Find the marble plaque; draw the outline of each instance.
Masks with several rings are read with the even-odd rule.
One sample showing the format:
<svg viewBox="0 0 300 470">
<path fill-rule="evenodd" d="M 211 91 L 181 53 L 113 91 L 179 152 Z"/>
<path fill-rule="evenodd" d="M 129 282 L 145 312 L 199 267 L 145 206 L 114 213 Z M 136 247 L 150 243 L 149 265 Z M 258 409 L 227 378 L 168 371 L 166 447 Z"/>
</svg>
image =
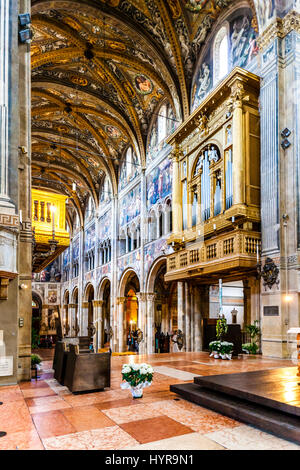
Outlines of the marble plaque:
<svg viewBox="0 0 300 470">
<path fill-rule="evenodd" d="M 0 377 L 10 376 L 13 375 L 13 356 L 3 356 L 5 357 L 0 357 Z"/>
</svg>

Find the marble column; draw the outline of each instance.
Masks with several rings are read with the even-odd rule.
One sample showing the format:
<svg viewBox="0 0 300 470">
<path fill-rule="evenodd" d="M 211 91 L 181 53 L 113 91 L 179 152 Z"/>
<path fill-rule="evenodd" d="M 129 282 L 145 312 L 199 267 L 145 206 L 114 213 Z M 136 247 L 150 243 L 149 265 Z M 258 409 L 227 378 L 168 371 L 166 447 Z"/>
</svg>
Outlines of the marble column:
<svg viewBox="0 0 300 470">
<path fill-rule="evenodd" d="M 244 91 L 242 83 L 241 83 L 238 78 L 229 84 L 231 87 L 231 94 L 233 101 L 232 136 L 233 134 L 233 172 L 232 170 L 233 178 L 233 204 L 245 204 L 245 159 L 243 150 L 244 146 L 243 119 L 243 103 Z"/>
<path fill-rule="evenodd" d="M 147 345 L 147 330 L 146 326 L 147 306 L 147 296 L 145 293 L 139 292 L 140 293 L 136 293 L 136 294 L 138 301 L 138 325 L 137 325 L 143 333 L 143 341 L 140 343 L 139 348 L 139 352 L 140 354 L 144 354 L 146 353 Z"/>
<path fill-rule="evenodd" d="M 94 318 L 94 322 L 93 322 L 96 329 L 96 331 L 95 335 L 93 339 L 94 347 L 94 349 L 97 353 L 99 348 L 103 348 L 103 300 L 94 300 L 93 303 Z"/>
<path fill-rule="evenodd" d="M 147 354 L 151 354 L 155 352 L 155 330 L 154 332 L 155 326 L 155 298 L 157 296 L 153 293 L 147 293 Z"/>
<path fill-rule="evenodd" d="M 186 281 L 185 286 L 185 337 L 186 351 L 191 351 L 191 302 L 190 287 L 188 283 Z"/>
<path fill-rule="evenodd" d="M 83 301 L 81 307 L 82 307 L 81 312 L 80 323 L 80 327 L 79 336 L 88 336 L 88 316 L 89 306 L 89 302 L 85 301 Z"/>
<path fill-rule="evenodd" d="M 125 313 L 126 297 L 119 297 L 115 300 L 117 301 L 118 311 L 117 323 L 118 331 L 117 335 L 118 341 L 118 352 L 122 352 L 126 351 L 126 317 Z"/>
<path fill-rule="evenodd" d="M 203 334 L 201 326 L 201 298 L 199 288 L 196 286 L 194 286 L 193 290 L 194 296 L 193 294 L 194 306 L 194 351 L 201 351 L 202 349 L 202 336 Z"/>
<path fill-rule="evenodd" d="M 180 152 L 178 148 L 172 155 L 173 168 L 172 166 L 172 219 L 173 233 L 177 234 L 182 232 L 182 208 L 181 187 L 180 168 L 180 164 L 179 160 Z"/>
<path fill-rule="evenodd" d="M 178 318 L 177 323 L 178 329 L 182 331 L 183 333 L 184 327 L 184 310 L 185 312 L 184 303 L 184 291 L 183 286 L 184 288 L 184 283 L 182 282 L 178 282 L 177 285 L 177 308 Z"/>
</svg>

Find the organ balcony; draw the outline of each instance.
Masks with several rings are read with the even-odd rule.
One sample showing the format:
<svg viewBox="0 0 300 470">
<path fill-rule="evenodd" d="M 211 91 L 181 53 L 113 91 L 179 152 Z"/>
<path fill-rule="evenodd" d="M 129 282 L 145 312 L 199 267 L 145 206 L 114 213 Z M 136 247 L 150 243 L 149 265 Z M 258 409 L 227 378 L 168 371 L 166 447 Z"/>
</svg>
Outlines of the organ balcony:
<svg viewBox="0 0 300 470">
<path fill-rule="evenodd" d="M 194 277 L 205 283 L 208 278 L 232 277 L 241 278 L 256 270 L 258 255 L 260 248 L 260 129 L 258 103 L 260 80 L 257 76 L 240 68 L 235 68 L 229 76 L 223 80 L 192 114 L 169 138 L 167 142 L 174 147 L 171 156 L 173 165 L 172 192 L 172 210 L 173 232 L 168 241 L 175 251 L 168 256 L 166 281 Z"/>
<path fill-rule="evenodd" d="M 56 194 L 38 190 L 32 188 L 32 216 L 33 238 L 33 249 L 32 272 L 40 272 L 49 264 L 53 261 L 69 246 L 70 242 L 69 234 L 66 229 L 66 196 Z"/>
</svg>

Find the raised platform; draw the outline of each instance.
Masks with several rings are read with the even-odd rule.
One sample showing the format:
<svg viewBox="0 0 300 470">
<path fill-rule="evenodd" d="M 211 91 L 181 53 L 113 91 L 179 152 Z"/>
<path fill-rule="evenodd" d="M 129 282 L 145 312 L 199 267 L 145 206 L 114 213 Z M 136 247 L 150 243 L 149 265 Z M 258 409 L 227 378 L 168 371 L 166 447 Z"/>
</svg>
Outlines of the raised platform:
<svg viewBox="0 0 300 470">
<path fill-rule="evenodd" d="M 269 370 L 231 374 L 226 374 L 204 377 L 196 377 L 193 383 L 189 383 L 170 386 L 170 390 L 188 400 L 233 418 L 255 426 L 263 430 L 300 444 L 300 379 L 297 366 Z"/>
</svg>

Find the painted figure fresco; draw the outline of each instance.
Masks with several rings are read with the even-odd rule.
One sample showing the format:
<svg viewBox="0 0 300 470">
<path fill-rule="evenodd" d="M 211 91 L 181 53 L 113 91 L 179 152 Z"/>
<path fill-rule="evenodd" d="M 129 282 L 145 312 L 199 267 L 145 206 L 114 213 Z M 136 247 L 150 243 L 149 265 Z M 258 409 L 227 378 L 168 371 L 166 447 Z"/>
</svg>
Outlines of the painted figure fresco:
<svg viewBox="0 0 300 470">
<path fill-rule="evenodd" d="M 140 275 L 140 267 L 141 255 L 140 250 L 137 250 L 119 259 L 118 260 L 118 276 L 120 280 L 120 278 L 124 270 L 129 267 L 133 268 L 136 273 Z"/>
<path fill-rule="evenodd" d="M 72 251 L 72 255 L 73 261 L 78 259 L 79 257 L 79 240 L 78 238 L 73 242 Z"/>
<path fill-rule="evenodd" d="M 147 207 L 148 209 L 158 201 L 165 198 L 167 196 L 172 193 L 172 185 L 171 174 L 172 176 L 171 160 L 167 158 L 150 173 L 147 177 Z"/>
<path fill-rule="evenodd" d="M 166 240 L 162 239 L 161 239 L 147 245 L 144 249 L 144 254 L 145 272 L 147 273 L 152 265 L 156 258 L 165 254 L 169 254 L 173 252 L 173 251 L 172 247 L 167 244 Z"/>
<path fill-rule="evenodd" d="M 135 77 L 135 85 L 139 93 L 143 94 L 147 94 L 151 93 L 153 89 L 153 85 L 150 79 L 145 76 L 145 75 L 140 74 Z"/>
<path fill-rule="evenodd" d="M 141 190 L 140 186 L 137 186 L 124 196 L 120 203 L 120 225 L 122 226 L 128 223 L 140 214 L 141 200 Z"/>
<path fill-rule="evenodd" d="M 194 94 L 192 110 L 196 109 L 200 104 L 204 98 L 209 92 L 212 86 L 212 76 L 211 72 L 210 67 L 205 61 L 201 66 L 197 75 L 194 87 Z"/>
<path fill-rule="evenodd" d="M 228 73 L 237 66 L 248 69 L 254 58 L 258 55 L 257 34 L 252 26 L 252 12 L 247 8 L 241 8 L 232 14 L 229 20 L 229 28 L 228 41 L 229 45 L 228 66 Z M 217 77 L 213 76 L 216 72 L 216 64 L 214 61 L 218 52 L 213 38 L 211 46 L 205 55 L 202 62 L 199 66 L 194 78 L 192 89 L 191 103 L 193 112 L 197 108 L 212 89 L 214 82 L 218 81 Z M 225 24 L 220 24 L 219 28 L 216 32 L 216 36 L 220 30 Z M 218 56 L 218 61 L 222 60 L 222 57 Z"/>
<path fill-rule="evenodd" d="M 255 0 L 255 4 L 259 23 L 261 29 L 263 29 L 270 24 L 270 23 L 275 16 L 276 12 L 275 5 L 275 0 Z"/>
<path fill-rule="evenodd" d="M 70 262 L 70 247 L 69 247 L 64 251 L 63 256 L 63 265 L 64 267 L 68 265 Z"/>
<path fill-rule="evenodd" d="M 85 232 L 85 251 L 87 251 L 92 248 L 95 244 L 95 224 L 92 224 Z"/>
<path fill-rule="evenodd" d="M 244 67 L 252 60 L 254 56 L 258 54 L 258 47 L 256 41 L 256 36 L 254 31 L 251 25 L 251 20 L 248 16 L 244 16 L 237 19 L 233 22 L 231 38 L 231 57 L 232 67 L 239 66 Z"/>
<path fill-rule="evenodd" d="M 111 211 L 107 211 L 99 220 L 99 236 L 100 240 L 104 240 L 110 238 L 111 236 L 111 229 L 112 215 Z"/>
<path fill-rule="evenodd" d="M 208 2 L 210 0 L 189 0 L 185 5 L 186 8 L 192 12 L 196 13 L 203 9 Z"/>
<path fill-rule="evenodd" d="M 120 137 L 121 136 L 121 132 L 115 127 L 110 125 L 107 125 L 105 128 L 106 131 L 110 138 L 116 139 Z"/>
</svg>

